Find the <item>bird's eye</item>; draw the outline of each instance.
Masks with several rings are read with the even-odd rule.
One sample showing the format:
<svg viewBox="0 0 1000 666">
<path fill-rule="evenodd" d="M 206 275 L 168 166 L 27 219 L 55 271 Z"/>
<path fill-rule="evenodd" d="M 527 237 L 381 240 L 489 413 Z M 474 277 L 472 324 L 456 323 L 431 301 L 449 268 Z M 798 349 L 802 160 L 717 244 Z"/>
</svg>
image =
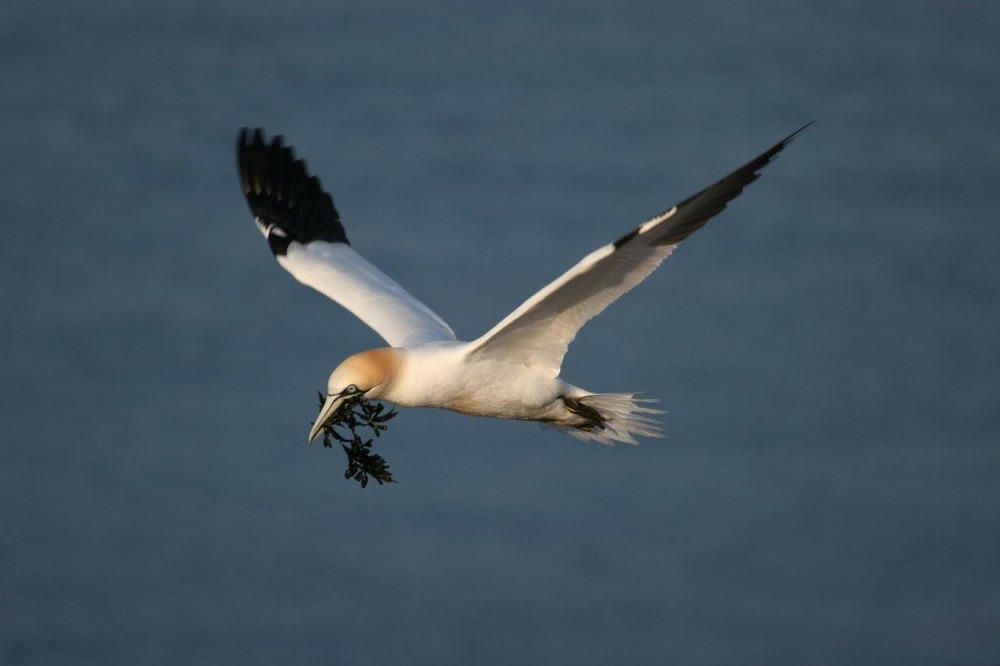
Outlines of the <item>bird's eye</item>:
<svg viewBox="0 0 1000 666">
<path fill-rule="evenodd" d="M 358 392 L 357 385 L 351 384 L 344 389 L 343 393 L 347 395 L 352 395 Z"/>
</svg>

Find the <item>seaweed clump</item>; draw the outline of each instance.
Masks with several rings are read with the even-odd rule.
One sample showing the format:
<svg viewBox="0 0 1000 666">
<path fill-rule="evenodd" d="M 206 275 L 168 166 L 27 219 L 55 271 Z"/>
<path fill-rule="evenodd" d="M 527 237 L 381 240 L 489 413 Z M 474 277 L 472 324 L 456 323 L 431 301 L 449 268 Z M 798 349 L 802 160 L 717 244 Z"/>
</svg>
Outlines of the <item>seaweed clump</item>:
<svg viewBox="0 0 1000 666">
<path fill-rule="evenodd" d="M 333 448 L 335 441 L 339 443 L 348 458 L 348 466 L 343 474 L 346 479 L 356 479 L 364 489 L 368 484 L 370 478 L 376 480 L 379 485 L 396 482 L 389 471 L 389 466 L 383 457 L 372 451 L 373 441 L 388 429 L 386 423 L 399 413 L 394 409 L 387 409 L 382 403 L 366 400 L 361 396 L 345 401 L 335 418 L 326 423 L 322 428 L 324 447 Z M 324 403 L 324 395 L 319 393 L 320 408 Z M 367 429 L 372 434 L 365 437 Z"/>
</svg>

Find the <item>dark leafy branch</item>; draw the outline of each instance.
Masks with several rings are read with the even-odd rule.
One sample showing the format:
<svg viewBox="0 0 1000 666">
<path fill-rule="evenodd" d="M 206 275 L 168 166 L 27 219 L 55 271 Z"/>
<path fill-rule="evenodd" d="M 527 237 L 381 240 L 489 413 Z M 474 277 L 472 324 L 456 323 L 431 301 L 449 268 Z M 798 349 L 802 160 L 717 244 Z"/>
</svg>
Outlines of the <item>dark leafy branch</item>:
<svg viewBox="0 0 1000 666">
<path fill-rule="evenodd" d="M 332 449 L 334 440 L 339 443 L 348 457 L 348 466 L 344 474 L 345 478 L 352 478 L 359 482 L 363 488 L 367 486 L 370 478 L 374 479 L 381 485 L 395 482 L 383 457 L 372 452 L 372 442 L 388 429 L 386 423 L 398 414 L 394 409 L 388 409 L 381 403 L 366 400 L 361 396 L 347 400 L 338 413 L 337 417 L 323 426 L 323 445 Z M 361 437 L 366 427 L 374 436 L 367 439 Z M 319 392 L 319 403 L 321 408 L 324 402 L 324 395 Z"/>
</svg>

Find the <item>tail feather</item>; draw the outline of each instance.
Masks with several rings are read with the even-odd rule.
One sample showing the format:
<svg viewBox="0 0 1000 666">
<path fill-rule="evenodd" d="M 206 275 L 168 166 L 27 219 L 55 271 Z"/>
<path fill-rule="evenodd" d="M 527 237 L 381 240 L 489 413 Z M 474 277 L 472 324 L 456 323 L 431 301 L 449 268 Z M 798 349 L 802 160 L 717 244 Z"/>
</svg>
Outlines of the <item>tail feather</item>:
<svg viewBox="0 0 1000 666">
<path fill-rule="evenodd" d="M 664 411 L 642 405 L 658 402 L 654 399 L 637 398 L 635 393 L 586 394 L 574 399 L 588 412 L 593 411 L 600 416 L 600 420 L 585 427 L 555 423 L 553 426 L 580 440 L 595 441 L 612 446 L 615 441 L 634 445 L 638 444 L 633 435 L 655 438 L 663 437 L 661 425 L 652 415 L 662 413 Z"/>
</svg>

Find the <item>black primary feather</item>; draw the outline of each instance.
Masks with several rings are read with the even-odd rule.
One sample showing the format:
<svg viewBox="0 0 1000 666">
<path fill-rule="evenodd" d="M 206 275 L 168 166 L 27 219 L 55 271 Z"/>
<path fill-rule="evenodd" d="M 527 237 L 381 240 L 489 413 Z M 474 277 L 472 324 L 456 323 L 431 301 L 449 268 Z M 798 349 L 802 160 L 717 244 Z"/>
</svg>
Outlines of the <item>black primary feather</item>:
<svg viewBox="0 0 1000 666">
<path fill-rule="evenodd" d="M 744 188 L 759 177 L 759 172 L 767 165 L 800 133 L 814 123 L 810 122 L 794 132 L 748 163 L 706 188 L 676 205 L 677 211 L 663 224 L 668 225 L 666 235 L 658 235 L 655 242 L 659 245 L 673 245 L 679 243 L 707 223 L 709 219 L 724 210 L 729 202 L 741 194 Z M 625 234 L 614 243 L 615 250 L 620 248 L 638 235 L 640 226 Z"/>
<path fill-rule="evenodd" d="M 320 180 L 314 176 L 310 177 L 304 160 L 296 159 L 292 149 L 283 145 L 282 136 L 276 136 L 268 143 L 265 139 L 263 130 L 243 128 L 239 134 L 238 147 L 238 164 L 242 188 L 252 213 L 266 232 L 269 245 L 275 256 L 284 255 L 291 241 L 306 244 L 315 241 L 349 243 L 331 196 L 323 190 Z"/>
</svg>

